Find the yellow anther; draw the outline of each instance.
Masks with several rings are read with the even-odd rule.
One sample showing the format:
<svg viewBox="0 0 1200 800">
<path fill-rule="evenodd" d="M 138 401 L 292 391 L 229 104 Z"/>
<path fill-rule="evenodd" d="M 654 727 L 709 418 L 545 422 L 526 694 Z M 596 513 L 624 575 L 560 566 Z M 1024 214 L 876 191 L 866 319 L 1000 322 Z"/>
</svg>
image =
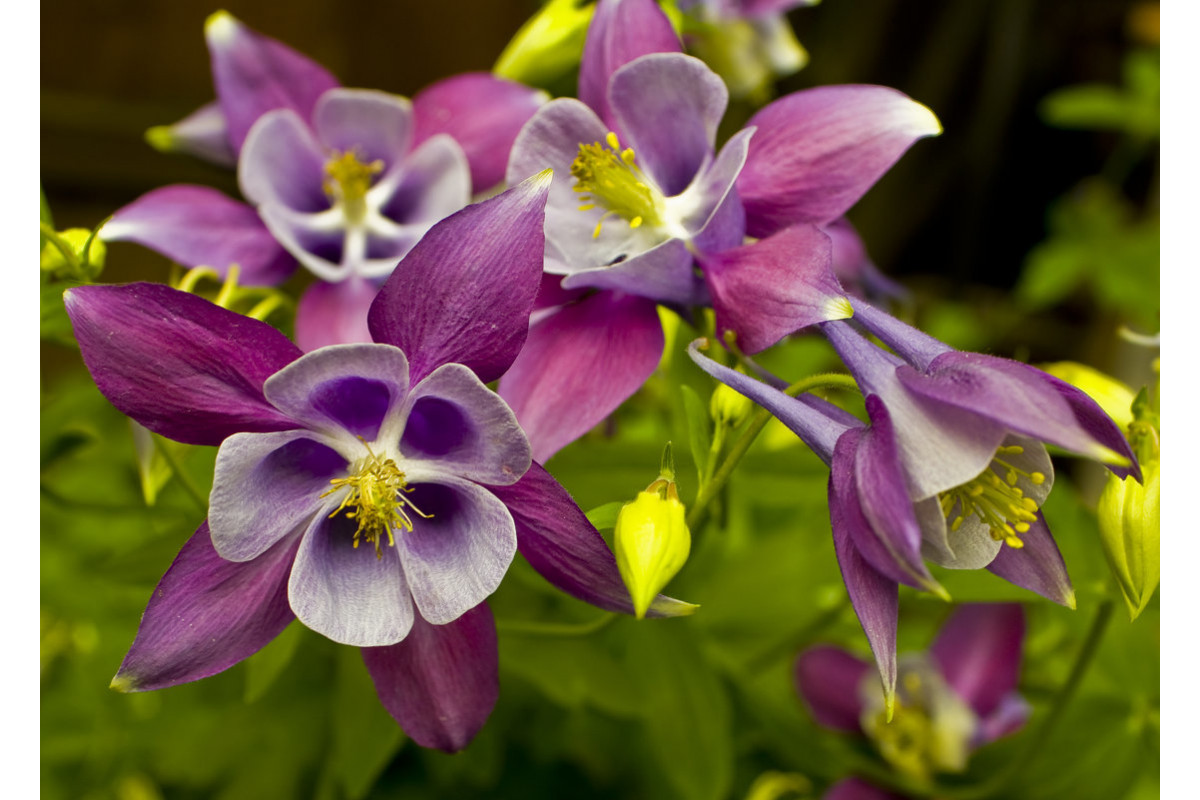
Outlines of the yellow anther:
<svg viewBox="0 0 1200 800">
<path fill-rule="evenodd" d="M 395 546 L 393 531 L 398 528 L 410 532 L 413 528 L 413 522 L 405 507 L 427 520 L 433 516 L 422 512 L 405 495 L 414 491 L 405 483 L 405 475 L 398 467 L 393 459 L 378 456 L 367 446 L 368 455 L 355 464 L 351 476 L 331 480 L 332 487 L 320 496 L 325 497 L 343 489 L 349 489 L 339 505 L 328 517 L 333 518 L 347 508 L 346 517 L 357 521 L 358 526 L 354 534 L 353 548 L 357 548 L 362 539 L 374 545 L 377 558 L 382 558 L 382 542 L 386 535 L 388 546 Z"/>
<path fill-rule="evenodd" d="M 605 140 L 611 149 L 615 151 L 620 149 L 620 144 L 617 136 L 615 132 L 609 131 L 606 135 Z"/>
<path fill-rule="evenodd" d="M 631 228 L 636 228 L 642 225 L 643 219 L 640 215 L 632 219 L 629 224 Z"/>
<path fill-rule="evenodd" d="M 619 140 L 614 133 L 608 132 L 603 143 L 580 144 L 577 156 L 571 165 L 571 173 L 575 180 L 574 191 L 582 195 L 579 210 L 589 211 L 599 206 L 606 210 L 592 236 L 598 238 L 600 226 L 612 214 L 628 221 L 635 228 L 643 224 L 661 226 L 665 207 L 665 200 L 657 189 L 653 188 L 636 163 L 636 156 L 632 148 L 621 149 Z"/>
<path fill-rule="evenodd" d="M 1044 473 L 1038 472 L 1032 472 L 1029 476 L 1031 482 L 1035 485 L 1042 485 L 1045 481 L 1045 477 Z"/>
<path fill-rule="evenodd" d="M 380 159 L 367 163 L 361 160 L 358 148 L 338 152 L 324 164 L 324 171 L 327 176 L 323 184 L 323 189 L 333 202 L 341 207 L 345 215 L 352 220 L 360 220 L 366 211 L 365 198 L 375 176 L 384 169 L 384 164 Z"/>
<path fill-rule="evenodd" d="M 1046 480 L 1042 472 L 1026 472 L 1003 460 L 1000 455 L 1020 455 L 1024 449 L 1018 445 L 998 448 L 997 455 L 984 471 L 967 483 L 944 492 L 939 497 L 940 506 L 951 532 L 959 532 L 968 517 L 974 516 L 989 529 L 992 538 L 1015 548 L 1024 546 L 1018 535 L 1029 531 L 1031 522 L 1037 521 L 1038 503 L 1026 495 L 1018 483 L 1023 475 L 1032 485 L 1041 485 Z"/>
</svg>

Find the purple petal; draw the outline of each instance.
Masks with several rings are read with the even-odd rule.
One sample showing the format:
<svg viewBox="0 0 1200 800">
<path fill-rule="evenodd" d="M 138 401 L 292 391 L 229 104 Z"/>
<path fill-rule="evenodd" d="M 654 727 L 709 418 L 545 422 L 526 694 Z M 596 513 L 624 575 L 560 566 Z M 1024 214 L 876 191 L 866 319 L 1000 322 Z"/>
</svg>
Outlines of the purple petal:
<svg viewBox="0 0 1200 800">
<path fill-rule="evenodd" d="M 531 461 L 530 446 L 513 412 L 502 399 L 483 384 L 473 372 L 459 364 L 447 364 L 437 369 L 412 389 L 405 406 L 406 423 L 399 447 L 407 460 L 477 482 L 506 485 L 516 482 L 529 468 Z"/>
<path fill-rule="evenodd" d="M 590 108 L 574 98 L 555 99 L 539 108 L 522 129 L 513 144 L 506 173 L 507 183 L 513 185 L 548 168 L 555 171 L 549 194 L 548 207 L 578 213 L 579 195 L 573 191 L 575 181 L 569 168 L 579 153 L 579 145 L 604 141 L 608 129 Z"/>
<path fill-rule="evenodd" d="M 405 98 L 376 90 L 338 88 L 324 93 L 317 102 L 312 113 L 312 123 L 318 140 L 326 148 L 340 152 L 353 151 L 361 162 L 368 163 L 378 160 L 383 161 L 385 171 L 399 162 L 411 147 L 414 129 L 412 103 Z"/>
<path fill-rule="evenodd" d="M 883 175 L 918 138 L 940 134 L 941 125 L 929 109 L 893 89 L 878 86 L 846 85 L 818 87 L 790 94 L 762 108 L 746 125 L 758 127 L 737 188 L 747 211 L 749 235 L 761 237 L 798 222 L 827 223 L 842 215 Z"/>
<path fill-rule="evenodd" d="M 450 136 L 442 134 L 423 141 L 404 161 L 397 182 L 383 181 L 368 194 L 371 200 L 376 193 L 388 195 L 379 199 L 379 210 L 382 215 L 405 228 L 408 235 L 400 238 L 404 245 L 388 249 L 397 261 L 409 250 L 431 225 L 467 205 L 471 198 L 471 183 L 467 159 L 461 147 Z M 372 256 L 382 258 L 385 254 L 381 252 Z M 389 269 L 378 274 L 391 274 Z"/>
<path fill-rule="evenodd" d="M 829 238 L 813 225 L 798 225 L 785 229 L 770 237 L 745 246 L 700 258 L 717 317 L 717 330 L 721 335 L 730 330 L 736 333 L 739 347 L 746 353 L 757 353 L 778 342 L 785 336 L 811 324 L 849 316 L 850 309 L 839 285 L 831 270 L 832 244 Z"/>
<path fill-rule="evenodd" d="M 550 583 L 570 595 L 605 610 L 628 614 L 635 613 L 629 594 L 619 573 L 614 556 L 599 533 L 560 484 L 535 461 L 520 481 L 509 486 L 488 487 L 509 509 L 516 525 L 518 549 L 531 565 Z M 694 612 L 695 606 L 658 594 L 647 616 L 656 617 L 685 615 Z"/>
<path fill-rule="evenodd" d="M 1007 546 L 1001 547 L 997 557 L 986 569 L 1018 586 L 1025 588 L 1068 608 L 1075 609 L 1075 595 L 1060 552 L 1040 512 L 1038 512 L 1038 521 L 1030 523 L 1030 529 L 1019 536 L 1024 544 L 1020 549 Z"/>
<path fill-rule="evenodd" d="M 923 374 L 908 366 L 900 367 L 897 371 L 901 384 L 915 394 L 987 417 L 1011 430 L 1102 461 L 1124 456 L 1133 464 L 1132 453 L 1117 427 L 1098 406 L 1081 393 L 1074 407 L 1058 389 L 1053 378 L 1028 365 L 1006 359 L 974 353 L 949 352 L 935 358 Z M 1085 418 L 1091 425 L 1081 425 L 1075 408 L 1089 409 L 1092 414 Z M 1107 441 L 1121 449 L 1115 451 L 1092 434 L 1097 429 Z"/>
<path fill-rule="evenodd" d="M 898 622 L 898 583 L 874 569 L 855 548 L 839 504 L 834 503 L 831 481 L 830 513 L 835 552 L 849 598 L 866 636 L 879 670 L 886 699 L 894 697 L 897 674 L 896 655 L 896 637 Z"/>
<path fill-rule="evenodd" d="M 330 517 L 337 508 L 341 496 L 334 496 L 318 512 L 302 538 L 288 584 L 288 598 L 296 617 L 309 628 L 339 643 L 364 647 L 392 645 L 405 638 L 413 624 L 414 613 L 412 601 L 396 547 L 384 542 L 378 558 L 372 544 L 361 539 L 361 546 L 355 546 L 355 522 L 340 511 Z"/>
<path fill-rule="evenodd" d="M 307 121 L 321 93 L 338 86 L 337 80 L 321 66 L 284 44 L 255 32 L 224 11 L 211 15 L 206 23 L 205 34 L 211 58 L 213 78 L 221 108 L 227 121 L 231 145 L 239 152 L 251 127 L 260 116 L 274 109 L 291 109 Z"/>
<path fill-rule="evenodd" d="M 745 211 L 735 188 L 731 187 L 724 199 L 708 219 L 702 230 L 693 237 L 692 243 L 700 253 L 715 253 L 741 246 L 745 239 Z M 729 144 L 722 151 L 723 156 Z"/>
<path fill-rule="evenodd" d="M 186 153 L 222 167 L 236 167 L 237 155 L 229 140 L 228 127 L 219 103 L 214 100 L 170 126 L 158 126 L 147 131 L 146 138 L 155 148 L 166 151 Z"/>
<path fill-rule="evenodd" d="M 221 557 L 231 561 L 245 562 L 256 558 L 290 533 L 300 533 L 325 502 L 320 496 L 330 489 L 330 479 L 346 476 L 346 458 L 304 430 L 274 433 L 237 433 L 223 441 L 217 456 L 209 509 L 209 523 L 213 545 Z"/>
<path fill-rule="evenodd" d="M 706 341 L 702 339 L 691 343 L 688 348 L 688 354 L 697 365 L 711 376 L 749 398 L 767 410 L 795 433 L 827 464 L 832 463 L 836 442 L 851 427 L 862 427 L 861 421 L 847 419 L 844 413 L 832 414 L 824 413 L 824 408 L 806 403 L 804 399 L 790 397 L 778 389 L 717 363 L 699 352 L 700 345 Z"/>
<path fill-rule="evenodd" d="M 883 275 L 869 258 L 863 241 L 851 224 L 843 217 L 821 228 L 833 240 L 833 259 L 832 268 L 835 276 L 848 293 L 885 301 L 893 299 L 902 300 L 909 298 L 910 294 L 906 288 Z"/>
<path fill-rule="evenodd" d="M 706 238 L 704 247 L 711 252 L 742 244 L 744 237 L 744 212 L 739 199 L 733 209 L 726 208 L 726 202 L 731 195 L 736 195 L 734 184 L 744 162 L 754 130 L 741 130 L 725 143 L 715 160 L 708 162 L 682 194 L 668 200 L 668 206 L 677 209 L 683 227 L 695 236 Z M 710 234 L 707 229 L 714 224 L 727 229 Z M 729 244 L 718 247 L 718 242 L 728 240 Z"/>
<path fill-rule="evenodd" d="M 852 304 L 855 314 L 854 319 L 870 333 L 876 336 L 903 358 L 918 369 L 924 371 L 934 359 L 943 354 L 953 352 L 953 348 L 914 327 L 908 325 L 864 301 L 853 299 Z"/>
<path fill-rule="evenodd" d="M 578 98 L 594 110 L 610 129 L 615 128 L 615 121 L 609 109 L 607 94 L 611 77 L 622 66 L 641 56 L 653 53 L 681 53 L 681 45 L 667 17 L 653 0 L 601 0 L 597 5 L 587 36 L 580 66 Z"/>
<path fill-rule="evenodd" d="M 486 383 L 505 373 L 526 340 L 528 320 L 541 280 L 544 245 L 544 209 L 550 176 L 541 174 L 493 198 L 465 208 L 433 226 L 391 275 L 371 308 L 367 321 L 375 340 L 396 345 L 409 355 L 414 383 L 445 363 L 461 363 L 471 368 Z"/>
<path fill-rule="evenodd" d="M 231 434 L 242 431 L 274 431 L 292 429 L 298 425 L 267 402 L 262 391 L 264 380 L 300 356 L 300 351 L 278 331 L 268 325 L 221 308 L 201 298 L 157 284 L 137 283 L 121 286 L 86 286 L 68 290 L 63 297 L 85 362 L 99 389 L 118 409 L 152 431 L 184 443 L 215 445 Z"/>
<path fill-rule="evenodd" d="M 1002 699 L 1016 689 L 1019 676 L 1025 625 L 1021 604 L 966 604 L 957 608 L 942 627 L 930 649 L 931 655 L 949 686 L 981 717 L 988 717 L 998 708 Z"/>
<path fill-rule="evenodd" d="M 424 515 L 413 517 L 413 530 L 398 533 L 397 546 L 406 581 L 421 618 L 435 625 L 448 624 L 485 600 L 499 585 L 516 553 L 517 541 L 513 520 L 503 503 L 480 485 L 431 470 L 405 464 L 409 485 L 414 491 L 406 498 Z"/>
<path fill-rule="evenodd" d="M 903 795 L 899 795 L 876 786 L 862 779 L 855 777 L 850 777 L 837 782 L 826 791 L 821 800 L 908 800 Z"/>
<path fill-rule="evenodd" d="M 806 649 L 796 660 L 794 677 L 797 688 L 818 723 L 829 728 L 846 731 L 859 731 L 862 706 L 859 696 L 859 686 L 870 665 L 839 647 L 822 645 Z"/>
<path fill-rule="evenodd" d="M 253 127 L 246 138 L 239 162 L 238 179 L 243 196 L 256 205 L 276 205 L 307 214 L 328 210 L 332 202 L 324 191 L 326 154 L 307 125 L 291 110 L 279 110 L 264 115 Z"/>
<path fill-rule="evenodd" d="M 1078 424 L 1089 438 L 1130 461 L 1130 466 L 1124 467 L 1106 463 L 1109 470 L 1122 479 L 1131 475 L 1141 483 L 1143 478 L 1141 468 L 1128 442 L 1117 425 L 1092 398 L 1077 388 L 1038 369 L 1036 375 L 1051 384 L 1067 402 Z"/>
<path fill-rule="evenodd" d="M 404 353 L 393 346 L 377 344 L 347 344 L 331 346 L 306 354 L 271 377 L 264 385 L 264 396 L 279 410 L 313 430 L 337 439 L 358 438 L 370 442 L 377 440 L 390 410 L 399 420 L 400 406 L 409 391 L 408 363 Z"/>
<path fill-rule="evenodd" d="M 1033 712 L 1030 705 L 1020 694 L 1013 693 L 1001 698 L 999 705 L 991 715 L 980 720 L 979 725 L 972 739 L 972 747 L 978 747 L 1014 733 L 1022 727 Z"/>
<path fill-rule="evenodd" d="M 210 266 L 224 278 L 231 264 L 238 264 L 240 285 L 271 286 L 284 281 L 295 268 L 295 260 L 282 248 L 262 222 L 253 208 L 208 187 L 188 185 L 173 185 L 154 190 L 118 210 L 102 229 L 101 236 L 105 241 L 132 241 L 154 250 L 187 267 Z"/>
<path fill-rule="evenodd" d="M 603 291 L 563 308 L 532 326 L 525 347 L 499 384 L 499 393 L 513 409 L 532 446 L 534 459 L 541 462 L 594 427 L 637 391 L 658 366 L 664 342 L 661 324 L 653 300 Z"/>
<path fill-rule="evenodd" d="M 699 59 L 673 52 L 645 55 L 615 71 L 608 89 L 608 101 L 619 130 L 624 132 L 623 144 L 634 149 L 640 166 L 653 178 L 667 197 L 682 193 L 713 153 L 716 132 L 728 101 L 728 92 L 723 81 Z"/>
<path fill-rule="evenodd" d="M 286 584 L 298 540 L 282 541 L 253 561 L 238 564 L 221 558 L 212 547 L 207 523 L 203 523 L 184 546 L 153 593 L 141 621 L 136 638 L 112 683 L 119 691 L 141 691 L 158 689 L 207 677 L 224 670 L 255 653 L 280 633 L 295 618 L 287 602 Z"/>
<path fill-rule="evenodd" d="M 382 704 L 409 736 L 421 746 L 456 752 L 464 748 L 484 725 L 498 697 L 498 648 L 494 620 L 487 604 L 480 605 L 447 625 L 431 625 L 418 617 L 407 639 L 389 647 L 367 647 L 362 650 L 364 660 Z"/>
<path fill-rule="evenodd" d="M 562 289 L 598 288 L 621 291 L 666 303 L 689 305 L 694 303 L 701 288 L 695 278 L 692 255 L 681 239 L 670 239 L 644 252 L 637 254 L 617 264 L 576 271 L 562 278 Z"/>
<path fill-rule="evenodd" d="M 546 93 L 487 73 L 465 73 L 436 82 L 417 93 L 413 100 L 416 129 L 415 140 L 418 144 L 438 133 L 447 133 L 461 145 L 469 162 L 474 191 L 481 192 L 503 181 L 513 143 L 522 127 L 540 106 L 548 100 Z"/>
<path fill-rule="evenodd" d="M 297 306 L 295 322 L 295 341 L 306 353 L 328 345 L 371 342 L 372 338 L 367 323 L 368 311 L 379 290 L 373 282 L 353 276 L 338 283 L 315 282 L 306 289 Z"/>
</svg>

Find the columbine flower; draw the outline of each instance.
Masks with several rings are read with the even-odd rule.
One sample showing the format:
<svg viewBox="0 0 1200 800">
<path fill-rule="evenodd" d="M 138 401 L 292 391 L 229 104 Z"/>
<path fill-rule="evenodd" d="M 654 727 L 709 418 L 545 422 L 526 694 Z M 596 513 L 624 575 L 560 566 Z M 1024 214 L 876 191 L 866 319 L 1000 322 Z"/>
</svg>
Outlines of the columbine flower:
<svg viewBox="0 0 1200 800">
<path fill-rule="evenodd" d="M 936 772 L 962 772 L 973 750 L 1018 730 L 1029 716 L 1029 706 L 1016 691 L 1024 632 L 1024 614 L 1018 604 L 967 604 L 956 609 L 943 626 L 928 652 L 908 655 L 900 660 L 898 691 L 890 720 L 886 700 L 867 662 L 840 648 L 826 645 L 811 648 L 800 654 L 795 667 L 796 686 L 818 723 L 828 728 L 866 735 L 889 764 L 912 779 L 926 781 Z M 863 800 L 894 796 L 863 781 L 850 778 L 833 786 L 824 798 Z"/>
<path fill-rule="evenodd" d="M 230 264 L 239 264 L 242 283 L 271 286 L 287 278 L 298 260 L 319 279 L 301 299 L 296 320 L 297 341 L 305 350 L 332 343 L 370 341 L 364 317 L 382 279 L 434 222 L 468 204 L 472 189 L 488 189 L 502 178 L 509 147 L 519 128 L 545 98 L 543 93 L 484 74 L 459 75 L 433 85 L 411 100 L 378 91 L 343 89 L 324 68 L 284 45 L 247 28 L 224 11 L 210 17 L 206 29 L 218 99 L 169 129 L 152 129 L 150 141 L 238 167 L 241 190 L 252 208 L 207 187 L 180 185 L 157 189 L 118 211 L 103 230 L 104 239 L 137 241 L 189 267 L 204 264 L 224 273 Z"/>
<path fill-rule="evenodd" d="M 208 518 L 183 549 L 156 589 L 113 686 L 126 692 L 161 688 L 215 674 L 256 652 L 294 619 L 338 642 L 359 646 L 384 706 L 418 743 L 448 750 L 462 749 L 488 717 L 497 695 L 497 649 L 494 624 L 486 603 L 518 549 L 557 587 L 606 609 L 633 612 L 611 552 L 566 493 L 530 456 L 528 443 L 507 406 L 483 385 L 507 369 L 523 341 L 541 270 L 543 212 L 547 179 L 542 175 L 491 200 L 463 210 L 435 226 L 391 277 L 369 310 L 374 343 L 330 346 L 304 355 L 275 329 L 159 284 L 84 287 L 68 291 L 66 301 L 84 359 L 99 388 L 118 408 L 151 430 L 179 441 L 219 446 Z M 658 615 L 687 612 L 687 605 L 659 597 L 653 607 Z"/>
<path fill-rule="evenodd" d="M 712 376 L 754 399 L 788 426 L 831 467 L 829 501 L 835 548 L 847 589 L 878 662 L 885 689 L 890 695 L 896 684 L 895 640 L 899 583 L 945 595 L 926 567 L 925 559 L 951 569 L 983 568 L 1065 606 L 1074 607 L 1074 594 L 1062 558 L 1039 510 L 1053 483 L 1053 470 L 1042 441 L 1109 463 L 1116 474 L 1137 473 L 1136 461 L 1119 430 L 1095 403 L 1078 390 L 1026 364 L 973 353 L 961 353 L 857 300 L 855 319 L 899 353 L 899 358 L 867 341 L 845 321 L 823 323 L 822 328 L 862 388 L 871 425 L 815 397 L 795 398 L 701 356 L 695 342 L 688 350 L 694 361 Z"/>
<path fill-rule="evenodd" d="M 558 307 L 532 327 L 529 344 L 499 388 L 530 436 L 536 458 L 545 458 L 595 425 L 640 387 L 659 362 L 664 341 L 655 306 L 713 305 L 720 330 L 735 329 L 742 347 L 752 353 L 807 325 L 849 314 L 831 270 L 831 241 L 815 226 L 836 220 L 918 138 L 941 131 L 930 111 L 890 88 L 860 86 L 830 87 L 787 96 L 759 112 L 761 121 L 735 134 L 718 152 L 713 142 L 729 96 L 720 78 L 698 60 L 684 55 L 665 15 L 651 0 L 600 0 L 589 30 L 579 77 L 579 100 L 559 99 L 540 107 L 516 138 L 507 172 L 510 183 L 549 166 L 556 170 L 547 207 L 547 277 L 562 276 L 559 296 L 545 304 Z M 742 247 L 746 231 L 765 240 Z M 743 183 L 753 204 L 743 206 Z"/>
</svg>

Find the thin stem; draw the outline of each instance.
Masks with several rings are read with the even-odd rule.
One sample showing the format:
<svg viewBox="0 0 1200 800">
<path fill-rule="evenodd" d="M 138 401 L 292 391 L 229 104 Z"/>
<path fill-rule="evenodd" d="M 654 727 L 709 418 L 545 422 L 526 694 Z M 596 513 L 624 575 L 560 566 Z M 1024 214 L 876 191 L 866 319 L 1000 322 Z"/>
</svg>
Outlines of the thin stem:
<svg viewBox="0 0 1200 800">
<path fill-rule="evenodd" d="M 770 412 L 760 408 L 751 419 L 741 436 L 735 441 L 725 460 L 698 494 L 687 517 L 688 527 L 694 529 L 704 518 L 709 503 L 725 484 L 742 458 L 771 418 Z M 792 397 L 819 388 L 830 388 L 857 391 L 857 384 L 851 376 L 834 373 L 811 375 L 783 389 L 784 393 Z"/>
<path fill-rule="evenodd" d="M 201 494 L 184 470 L 180 462 L 171 451 L 169 447 L 157 437 L 153 437 L 156 448 L 161 453 L 173 472 L 178 478 L 187 495 L 191 498 L 201 512 L 207 513 L 208 507 L 207 501 Z"/>
<path fill-rule="evenodd" d="M 583 623 L 548 623 L 511 621 L 497 620 L 496 625 L 498 631 L 513 635 L 552 636 L 582 636 L 589 635 L 603 629 L 616 619 L 618 615 L 612 612 L 608 612 L 593 620 Z"/>
</svg>

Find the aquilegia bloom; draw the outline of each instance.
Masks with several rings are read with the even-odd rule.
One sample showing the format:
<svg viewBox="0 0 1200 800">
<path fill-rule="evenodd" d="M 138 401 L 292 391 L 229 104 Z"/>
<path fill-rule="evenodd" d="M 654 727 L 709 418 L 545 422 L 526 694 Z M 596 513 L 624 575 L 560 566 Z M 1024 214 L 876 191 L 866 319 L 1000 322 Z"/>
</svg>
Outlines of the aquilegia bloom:
<svg viewBox="0 0 1200 800">
<path fill-rule="evenodd" d="M 207 187 L 182 185 L 159 188 L 118 211 L 101 233 L 108 240 L 135 240 L 188 266 L 209 265 L 222 272 L 236 262 L 243 283 L 268 286 L 285 279 L 298 261 L 319 279 L 303 296 L 297 309 L 296 337 L 303 350 L 333 343 L 371 341 L 364 318 L 380 283 L 433 223 L 468 204 L 474 188 L 488 189 L 501 178 L 510 143 L 521 125 L 545 99 L 543 93 L 484 74 L 459 75 L 431 86 L 412 101 L 386 92 L 342 88 L 324 68 L 276 41 L 252 31 L 224 11 L 210 17 L 206 30 L 218 100 L 168 133 L 199 154 L 235 153 L 240 187 L 250 207 Z"/>
<path fill-rule="evenodd" d="M 947 620 L 927 652 L 901 657 L 893 719 L 887 720 L 886 701 L 868 663 L 841 648 L 826 645 L 810 648 L 799 655 L 795 667 L 796 686 L 816 721 L 827 728 L 866 735 L 894 769 L 917 781 L 926 781 L 936 772 L 962 772 L 973 750 L 1018 730 L 1029 716 L 1029 706 L 1017 692 L 1024 632 L 1024 615 L 1020 604 L 968 604 L 958 607 Z M 824 797 L 829 800 L 875 800 L 895 796 L 857 778 L 837 782 Z"/>
<path fill-rule="evenodd" d="M 606 609 L 633 611 L 611 552 L 562 488 L 530 458 L 529 445 L 509 408 L 483 384 L 505 371 L 524 340 L 541 270 L 543 209 L 549 176 L 539 176 L 491 200 L 464 209 L 433 227 L 384 286 L 369 313 L 374 343 L 335 345 L 304 354 L 271 327 L 162 285 L 92 286 L 70 290 L 65 298 L 84 359 L 100 390 L 124 413 L 162 435 L 193 444 L 219 444 L 208 519 L 188 542 L 156 590 L 113 686 L 128 691 L 162 688 L 214 674 L 255 653 L 294 619 L 338 642 L 359 647 L 384 705 L 416 742 L 448 750 L 462 749 L 489 716 L 498 691 L 495 627 L 484 599 L 495 590 L 518 548 L 555 586 Z M 659 597 L 657 614 L 686 613 L 687 605 Z"/>
<path fill-rule="evenodd" d="M 860 301 L 853 301 L 857 320 L 908 359 L 911 364 L 869 342 L 844 321 L 824 323 L 822 328 L 865 393 L 869 425 L 831 404 L 809 395 L 792 399 L 779 390 L 711 361 L 692 343 L 688 354 L 709 374 L 766 407 L 830 466 L 829 503 L 835 548 L 847 590 L 877 659 L 886 692 L 893 693 L 896 680 L 895 642 L 899 583 L 943 594 L 924 561 L 955 569 L 983 568 L 1060 604 L 1074 607 L 1074 593 L 1060 554 L 1039 510 L 1053 483 L 1053 470 L 1042 441 L 1109 463 L 1117 474 L 1137 473 L 1136 461 L 1119 429 L 1087 395 L 1035 368 L 1005 359 L 956 351 Z"/>
<path fill-rule="evenodd" d="M 556 171 L 547 206 L 546 314 L 532 327 L 529 344 L 499 387 L 529 435 L 536 457 L 544 459 L 595 425 L 640 387 L 659 362 L 664 341 L 655 306 L 663 304 L 685 312 L 692 306 L 714 306 L 719 330 L 734 329 L 743 348 L 753 353 L 808 325 L 849 313 L 831 271 L 832 245 L 818 227 L 839 218 L 915 140 L 941 131 L 931 111 L 894 90 L 869 86 L 826 87 L 790 95 L 766 107 L 717 152 L 714 139 L 729 97 L 722 80 L 699 60 L 684 55 L 666 17 L 651 0 L 600 0 L 589 30 L 579 77 L 579 99 L 557 99 L 538 109 L 516 138 L 507 170 L 510 183 L 550 166 Z M 746 232 L 764 240 L 744 246 Z"/>
</svg>

